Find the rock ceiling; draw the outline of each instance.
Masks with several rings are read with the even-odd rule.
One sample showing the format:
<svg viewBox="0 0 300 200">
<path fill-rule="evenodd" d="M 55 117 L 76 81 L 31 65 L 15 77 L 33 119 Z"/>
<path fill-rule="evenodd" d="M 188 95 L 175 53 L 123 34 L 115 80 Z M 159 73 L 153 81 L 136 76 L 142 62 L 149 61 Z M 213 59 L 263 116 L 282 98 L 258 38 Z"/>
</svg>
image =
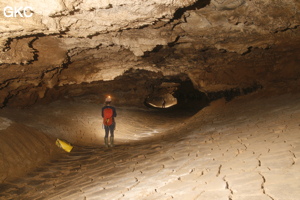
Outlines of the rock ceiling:
<svg viewBox="0 0 300 200">
<path fill-rule="evenodd" d="M 114 87 L 124 88 L 121 94 L 133 94 L 139 92 L 141 100 L 146 97 L 150 90 L 140 89 L 155 84 L 155 80 L 170 77 L 178 77 L 182 79 L 190 79 L 198 90 L 205 92 L 212 92 L 237 88 L 249 87 L 256 84 L 266 87 L 282 81 L 299 81 L 300 73 L 299 65 L 300 41 L 299 27 L 300 23 L 300 2 L 296 0 L 149 0 L 47 0 L 40 1 L 30 0 L 15 0 L 8 2 L 1 0 L 0 5 L 2 12 L 6 6 L 14 8 L 30 6 L 25 13 L 31 13 L 31 17 L 6 17 L 3 12 L 0 16 L 0 44 L 1 48 L 0 57 L 0 107 L 10 104 L 14 105 L 33 103 L 48 96 L 55 96 L 53 88 L 61 92 L 63 87 L 77 88 L 78 94 L 97 83 L 103 83 L 115 80 Z M 80 85 L 89 83 L 84 89 Z"/>
</svg>

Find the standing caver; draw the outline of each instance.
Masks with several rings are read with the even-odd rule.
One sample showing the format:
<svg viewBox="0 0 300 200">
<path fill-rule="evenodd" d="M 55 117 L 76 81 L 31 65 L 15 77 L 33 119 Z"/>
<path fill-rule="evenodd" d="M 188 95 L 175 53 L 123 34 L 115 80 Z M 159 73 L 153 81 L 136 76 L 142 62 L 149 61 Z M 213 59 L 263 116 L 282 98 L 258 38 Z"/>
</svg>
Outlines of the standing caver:
<svg viewBox="0 0 300 200">
<path fill-rule="evenodd" d="M 111 98 L 109 95 L 105 100 L 105 105 L 102 109 L 103 124 L 105 131 L 104 143 L 106 147 L 113 147 L 114 145 L 114 131 L 116 126 L 115 119 L 114 119 L 117 115 L 115 107 L 111 106 Z M 110 143 L 108 143 L 108 142 L 109 132 L 110 134 Z"/>
</svg>

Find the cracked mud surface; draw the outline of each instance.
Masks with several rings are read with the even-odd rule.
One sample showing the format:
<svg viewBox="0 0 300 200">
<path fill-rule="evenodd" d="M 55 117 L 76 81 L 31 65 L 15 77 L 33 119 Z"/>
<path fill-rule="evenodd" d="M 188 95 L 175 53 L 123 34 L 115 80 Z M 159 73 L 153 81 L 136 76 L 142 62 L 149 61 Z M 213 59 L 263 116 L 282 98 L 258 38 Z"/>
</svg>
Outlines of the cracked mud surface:
<svg viewBox="0 0 300 200">
<path fill-rule="evenodd" d="M 191 118 L 183 122 L 177 119 L 177 125 L 172 129 L 151 138 L 128 143 L 119 141 L 115 148 L 93 147 L 76 147 L 71 153 L 38 168 L 22 178 L 0 184 L 0 199 L 76 199 L 80 200 L 103 199 L 160 199 L 255 200 L 296 200 L 300 198 L 300 170 L 298 159 L 300 155 L 300 95 L 285 95 L 274 97 L 260 97 L 254 94 L 246 97 L 242 97 L 226 103 L 221 100 L 204 109 Z"/>
</svg>

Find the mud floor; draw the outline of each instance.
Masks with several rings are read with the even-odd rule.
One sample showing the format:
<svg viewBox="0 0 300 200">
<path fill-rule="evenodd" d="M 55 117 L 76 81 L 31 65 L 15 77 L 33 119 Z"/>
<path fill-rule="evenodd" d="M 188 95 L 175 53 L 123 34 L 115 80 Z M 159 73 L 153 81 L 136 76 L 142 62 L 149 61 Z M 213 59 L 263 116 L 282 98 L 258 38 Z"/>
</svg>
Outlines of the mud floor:
<svg viewBox="0 0 300 200">
<path fill-rule="evenodd" d="M 6 179 L 0 185 L 0 199 L 54 199 L 98 200 L 103 199 L 172 199 L 231 200 L 300 200 L 300 168 L 299 164 L 300 150 L 300 95 L 291 94 L 279 95 L 271 97 L 264 97 L 258 94 L 254 94 L 237 98 L 229 102 L 218 100 L 191 117 L 191 112 L 173 111 L 162 112 L 145 109 L 119 108 L 117 121 L 116 140 L 116 148 L 104 148 L 103 143 L 103 132 L 99 110 L 101 106 L 88 103 L 82 104 L 78 103 L 55 102 L 48 106 L 37 106 L 26 111 L 6 109 L 1 111 L 2 123 L 2 134 L 15 123 L 47 134 L 49 147 L 54 152 L 51 161 L 43 162 L 26 174 L 10 180 Z M 70 153 L 66 153 L 59 150 L 51 143 L 56 138 L 65 139 L 75 145 L 74 150 Z M 2 150 L 1 154 L 3 158 L 8 155 Z M 46 153 L 39 153 L 40 157 Z"/>
</svg>

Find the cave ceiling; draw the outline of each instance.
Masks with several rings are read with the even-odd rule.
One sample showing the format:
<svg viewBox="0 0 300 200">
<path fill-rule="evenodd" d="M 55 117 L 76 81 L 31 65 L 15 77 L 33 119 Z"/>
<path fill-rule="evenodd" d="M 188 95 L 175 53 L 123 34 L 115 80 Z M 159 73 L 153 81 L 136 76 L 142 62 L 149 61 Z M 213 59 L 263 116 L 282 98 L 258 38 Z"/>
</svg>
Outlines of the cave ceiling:
<svg viewBox="0 0 300 200">
<path fill-rule="evenodd" d="M 300 23 L 300 2 L 296 0 L 154 0 L 137 0 L 46 0 L 42 1 L 28 0 L 15 0 L 8 2 L 1 0 L 0 7 L 3 11 L 6 6 L 17 7 L 30 6 L 30 10 L 26 10 L 32 17 L 6 17 L 2 12 L 0 18 L 0 48 L 0 108 L 12 102 L 16 104 L 34 102 L 45 97 L 50 94 L 55 96 L 52 89 L 85 84 L 108 83 L 114 80 L 118 81 L 120 76 L 125 76 L 128 87 L 148 86 L 155 83 L 154 79 L 165 79 L 172 77 L 191 80 L 195 88 L 204 92 L 212 92 L 230 89 L 247 87 L 257 84 L 267 87 L 283 81 L 295 81 L 299 79 L 300 75 L 299 63 L 300 43 L 299 27 Z M 142 92 L 137 88 L 127 88 L 123 90 L 132 93 L 138 91 L 146 97 L 147 91 Z M 129 72 L 137 76 L 128 80 L 126 78 Z M 129 83 L 132 79 L 136 83 Z"/>
</svg>

